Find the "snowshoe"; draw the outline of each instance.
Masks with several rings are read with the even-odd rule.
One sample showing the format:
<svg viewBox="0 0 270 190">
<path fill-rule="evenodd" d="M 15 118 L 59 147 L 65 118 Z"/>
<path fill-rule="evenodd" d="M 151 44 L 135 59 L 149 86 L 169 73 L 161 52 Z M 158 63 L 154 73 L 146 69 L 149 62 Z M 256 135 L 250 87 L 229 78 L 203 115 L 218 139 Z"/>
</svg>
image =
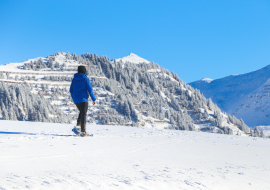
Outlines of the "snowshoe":
<svg viewBox="0 0 270 190">
<path fill-rule="evenodd" d="M 75 127 L 71 130 L 78 136 L 83 137 L 88 136 L 93 137 L 93 134 L 89 134 L 85 132 L 82 132 L 78 131 L 76 127 Z"/>
<path fill-rule="evenodd" d="M 80 130 L 79 132 L 75 126 L 72 130 L 78 137 L 80 134 Z"/>
</svg>

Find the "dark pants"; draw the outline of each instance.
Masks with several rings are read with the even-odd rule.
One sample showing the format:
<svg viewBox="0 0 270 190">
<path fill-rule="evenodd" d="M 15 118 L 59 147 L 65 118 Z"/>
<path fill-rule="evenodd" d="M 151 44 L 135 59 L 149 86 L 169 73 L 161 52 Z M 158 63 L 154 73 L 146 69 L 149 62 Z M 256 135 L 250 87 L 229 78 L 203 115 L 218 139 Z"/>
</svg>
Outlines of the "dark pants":
<svg viewBox="0 0 270 190">
<path fill-rule="evenodd" d="M 78 103 L 75 103 L 75 104 L 79 110 L 80 111 L 77 122 L 77 126 L 81 126 L 81 132 L 85 132 L 86 120 L 87 113 L 88 107 L 88 101 L 84 102 Z"/>
</svg>

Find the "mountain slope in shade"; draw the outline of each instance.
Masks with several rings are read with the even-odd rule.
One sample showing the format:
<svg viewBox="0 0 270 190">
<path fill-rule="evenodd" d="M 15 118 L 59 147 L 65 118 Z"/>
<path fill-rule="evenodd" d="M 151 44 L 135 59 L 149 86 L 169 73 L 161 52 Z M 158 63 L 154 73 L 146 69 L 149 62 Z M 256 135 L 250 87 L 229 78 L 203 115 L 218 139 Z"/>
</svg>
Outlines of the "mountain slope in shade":
<svg viewBox="0 0 270 190">
<path fill-rule="evenodd" d="M 233 110 L 232 114 L 238 116 L 236 117 L 241 118 L 247 123 L 251 126 L 265 125 L 269 125 L 270 123 L 270 93 L 269 95 L 270 89 L 270 80 L 269 78 L 266 82 L 257 89 L 251 93 L 237 106 L 235 110 Z"/>
<path fill-rule="evenodd" d="M 151 62 L 147 60 L 142 58 L 137 55 L 133 53 L 131 53 L 127 56 L 122 58 L 116 59 L 116 62 L 118 62 L 122 61 L 123 63 L 127 62 L 140 64 L 138 63 L 149 63 Z"/>
<path fill-rule="evenodd" d="M 201 80 L 190 83 L 191 87 L 199 89 L 203 93 L 206 98 L 210 98 L 223 110 L 230 114 L 234 114 L 236 117 L 241 118 L 250 126 L 254 127 L 258 125 L 270 125 L 270 118 L 266 113 L 268 109 L 268 104 L 270 104 L 270 99 L 268 95 L 268 89 L 264 87 L 268 84 L 268 80 L 270 77 L 270 65 L 256 71 L 239 75 L 233 75 L 223 78 L 214 80 L 209 83 L 209 82 L 205 80 Z M 259 99 L 260 103 L 257 103 Z M 256 96 L 258 98 L 253 98 Z"/>
</svg>

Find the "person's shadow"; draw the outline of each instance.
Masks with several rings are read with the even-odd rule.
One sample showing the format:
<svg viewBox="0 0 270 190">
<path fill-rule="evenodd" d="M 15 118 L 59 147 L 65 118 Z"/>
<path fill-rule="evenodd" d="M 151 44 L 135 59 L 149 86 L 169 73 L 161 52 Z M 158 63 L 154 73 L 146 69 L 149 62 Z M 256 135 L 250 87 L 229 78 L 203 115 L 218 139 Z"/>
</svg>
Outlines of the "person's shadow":
<svg viewBox="0 0 270 190">
<path fill-rule="evenodd" d="M 6 135 L 16 134 L 31 135 L 37 135 L 52 136 L 62 136 L 66 137 L 75 136 L 73 135 L 66 135 L 52 134 L 37 133 L 33 133 L 19 132 L 14 132 L 0 131 L 0 134 L 8 134 Z"/>
</svg>

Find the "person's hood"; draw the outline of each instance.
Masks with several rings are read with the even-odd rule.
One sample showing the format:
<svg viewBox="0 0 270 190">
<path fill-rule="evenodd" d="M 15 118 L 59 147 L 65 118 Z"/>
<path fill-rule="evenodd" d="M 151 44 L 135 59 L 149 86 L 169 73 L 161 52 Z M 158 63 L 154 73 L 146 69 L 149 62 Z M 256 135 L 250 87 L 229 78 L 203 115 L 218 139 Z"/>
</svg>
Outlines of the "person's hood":
<svg viewBox="0 0 270 190">
<path fill-rule="evenodd" d="M 86 76 L 86 75 L 82 73 L 77 73 L 75 74 L 74 75 L 74 79 L 77 80 L 81 80 L 87 77 Z"/>
</svg>

